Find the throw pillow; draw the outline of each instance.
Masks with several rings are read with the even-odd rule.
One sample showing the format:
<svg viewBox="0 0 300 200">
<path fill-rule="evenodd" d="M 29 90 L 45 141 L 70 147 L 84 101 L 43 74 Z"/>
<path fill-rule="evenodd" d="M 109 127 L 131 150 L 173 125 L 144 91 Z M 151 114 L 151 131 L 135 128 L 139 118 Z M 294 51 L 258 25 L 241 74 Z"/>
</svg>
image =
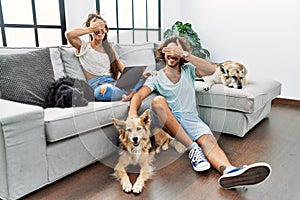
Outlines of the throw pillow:
<svg viewBox="0 0 300 200">
<path fill-rule="evenodd" d="M 86 80 L 82 70 L 81 65 L 78 58 L 75 54 L 75 48 L 74 48 L 71 46 L 60 46 L 59 49 L 63 63 L 65 72 L 66 75 L 70 77 L 82 80 Z"/>
<path fill-rule="evenodd" d="M 50 57 L 49 48 L 44 48 L 42 49 L 25 53 L 14 54 L 4 55 L 0 55 L 0 89 L 2 98 L 18 102 L 29 104 L 36 105 L 44 107 L 44 102 L 49 88 L 54 80 L 54 74 L 52 65 Z"/>
<path fill-rule="evenodd" d="M 56 80 L 64 76 L 65 76 L 64 67 L 62 61 L 60 52 L 57 46 L 53 47 L 49 47 L 50 52 L 50 56 L 54 72 L 54 76 L 55 80 Z"/>
<path fill-rule="evenodd" d="M 50 52 L 50 56 L 54 72 L 54 75 L 55 79 L 59 79 L 59 78 L 64 76 L 65 75 L 63 65 L 61 58 L 60 53 L 58 49 L 58 46 L 52 46 L 54 47 L 49 47 Z M 13 54 L 26 53 L 31 51 L 35 51 L 40 49 L 43 47 L 2 47 L 4 48 L 0 48 L 0 54 L 5 54 L 5 55 L 9 54 Z"/>
<path fill-rule="evenodd" d="M 121 61 L 125 66 L 146 65 L 147 67 L 145 71 L 154 71 L 156 68 L 156 64 L 154 54 L 154 47 L 153 43 L 147 42 L 148 43 L 132 44 L 115 44 L 114 47 Z"/>
</svg>

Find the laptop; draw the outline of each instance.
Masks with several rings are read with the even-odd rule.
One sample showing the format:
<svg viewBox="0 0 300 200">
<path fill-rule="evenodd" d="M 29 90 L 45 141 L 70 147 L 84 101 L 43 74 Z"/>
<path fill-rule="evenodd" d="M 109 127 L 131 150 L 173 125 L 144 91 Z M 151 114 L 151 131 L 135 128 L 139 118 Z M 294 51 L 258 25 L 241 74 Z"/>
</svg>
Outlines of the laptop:
<svg viewBox="0 0 300 200">
<path fill-rule="evenodd" d="M 124 91 L 129 91 L 133 89 L 143 74 L 147 67 L 148 66 L 143 65 L 141 66 L 126 66 L 120 76 L 116 83 L 116 86 L 120 88 L 126 90 Z"/>
</svg>

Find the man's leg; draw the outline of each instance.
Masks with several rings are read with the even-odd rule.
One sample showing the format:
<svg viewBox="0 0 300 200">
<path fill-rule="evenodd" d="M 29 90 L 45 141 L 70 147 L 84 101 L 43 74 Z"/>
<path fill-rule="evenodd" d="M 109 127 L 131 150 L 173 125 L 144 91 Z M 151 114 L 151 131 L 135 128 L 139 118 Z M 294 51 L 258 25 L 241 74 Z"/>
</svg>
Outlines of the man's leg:
<svg viewBox="0 0 300 200">
<path fill-rule="evenodd" d="M 189 154 L 189 158 L 191 159 L 191 163 L 195 171 L 205 171 L 209 169 L 210 165 L 198 144 L 194 142 L 193 141 L 186 132 L 171 111 L 164 97 L 158 96 L 153 99 L 152 104 L 152 109 L 155 113 L 159 119 L 160 123 L 166 131 L 170 133 L 174 137 L 178 140 L 182 142 L 187 148 L 188 146 Z"/>
<path fill-rule="evenodd" d="M 204 134 L 196 140 L 196 141 L 203 149 L 208 159 L 217 170 L 223 175 L 219 178 L 219 182 L 222 187 L 228 189 L 243 186 L 250 185 L 254 185 L 262 182 L 268 178 L 271 173 L 271 167 L 266 163 L 255 163 L 251 165 L 240 168 L 237 168 L 231 165 L 231 164 L 224 152 L 217 143 L 217 142 L 214 136 L 210 134 Z M 192 146 L 194 143 L 193 141 L 187 134 L 175 117 L 171 111 L 166 101 L 163 97 L 154 97 L 152 104 L 152 108 L 157 115 L 161 123 L 167 131 L 188 147 Z M 201 157 L 202 151 L 200 147 L 200 152 L 195 153 Z M 189 155 L 196 149 L 192 148 Z"/>
<path fill-rule="evenodd" d="M 180 141 L 186 146 L 188 147 L 193 144 L 192 140 L 186 133 L 173 114 L 170 109 L 164 97 L 160 96 L 158 96 L 153 99 L 152 104 L 152 109 L 155 113 L 159 119 L 161 124 L 162 124 L 164 129 L 170 133 L 174 137 Z"/>
<path fill-rule="evenodd" d="M 197 139 L 197 143 L 201 146 L 206 156 L 215 169 L 217 169 L 222 175 L 225 169 L 225 168 L 232 165 L 228 159 L 224 152 L 220 147 L 217 142 L 214 136 L 210 134 L 204 134 L 204 135 Z"/>
<path fill-rule="evenodd" d="M 230 162 L 222 149 L 221 149 L 213 135 L 208 134 L 200 137 L 197 142 L 203 149 L 207 157 L 210 162 L 222 175 L 219 179 L 219 183 L 223 188 L 230 189 L 243 186 L 255 185 L 261 183 L 269 177 L 272 171 L 270 165 L 262 162 L 253 164 L 239 168 L 232 166 Z"/>
</svg>

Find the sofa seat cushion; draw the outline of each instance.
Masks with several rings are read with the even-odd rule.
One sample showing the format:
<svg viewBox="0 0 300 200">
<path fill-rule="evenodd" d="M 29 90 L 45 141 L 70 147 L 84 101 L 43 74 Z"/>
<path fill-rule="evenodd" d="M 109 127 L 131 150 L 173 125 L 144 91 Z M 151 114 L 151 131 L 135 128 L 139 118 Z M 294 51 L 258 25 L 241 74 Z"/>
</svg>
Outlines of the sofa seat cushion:
<svg viewBox="0 0 300 200">
<path fill-rule="evenodd" d="M 198 106 L 213 108 L 224 109 L 238 111 L 248 113 L 252 113 L 258 110 L 264 106 L 268 102 L 269 102 L 281 93 L 281 83 L 277 81 L 273 80 L 250 80 L 247 85 L 242 88 L 244 89 L 235 89 L 227 87 L 221 84 L 216 84 L 211 87 L 209 91 L 203 91 L 203 82 L 199 81 L 195 81 L 196 93 L 196 102 Z"/>
<path fill-rule="evenodd" d="M 128 111 L 128 103 L 119 101 L 117 102 L 89 102 L 88 106 L 81 107 L 65 108 L 49 108 L 45 109 L 45 119 L 44 117 L 47 140 L 49 142 L 55 142 L 81 134 L 112 124 L 112 118 L 125 119 L 127 115 Z"/>
</svg>

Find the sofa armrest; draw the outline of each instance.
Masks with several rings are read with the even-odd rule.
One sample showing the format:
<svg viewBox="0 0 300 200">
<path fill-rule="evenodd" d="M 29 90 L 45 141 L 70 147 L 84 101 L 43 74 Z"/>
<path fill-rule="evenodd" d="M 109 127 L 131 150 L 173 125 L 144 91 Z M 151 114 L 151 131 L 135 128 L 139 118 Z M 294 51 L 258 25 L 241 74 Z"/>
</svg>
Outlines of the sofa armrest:
<svg viewBox="0 0 300 200">
<path fill-rule="evenodd" d="M 9 199 L 16 199 L 48 183 L 47 176 L 46 144 L 44 129 L 44 112 L 42 107 L 19 103 L 6 100 L 0 99 L 0 175 L 0 198 Z"/>
</svg>

